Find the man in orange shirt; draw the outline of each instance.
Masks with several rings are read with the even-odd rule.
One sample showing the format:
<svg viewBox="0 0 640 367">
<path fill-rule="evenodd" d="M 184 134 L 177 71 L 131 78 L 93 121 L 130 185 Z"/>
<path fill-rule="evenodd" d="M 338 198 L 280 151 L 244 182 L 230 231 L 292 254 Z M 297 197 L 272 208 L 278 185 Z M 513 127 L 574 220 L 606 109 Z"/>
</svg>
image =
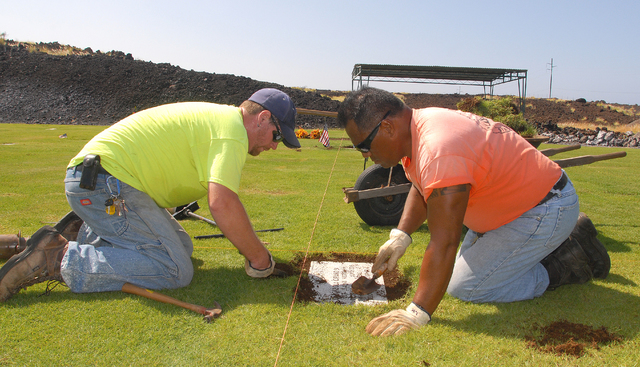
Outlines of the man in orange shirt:
<svg viewBox="0 0 640 367">
<path fill-rule="evenodd" d="M 371 272 L 393 269 L 412 241 L 410 235 L 427 220 L 431 237 L 423 258 L 417 292 L 407 309 L 395 310 L 373 319 L 366 328 L 373 335 L 394 335 L 427 324 L 445 293 L 469 302 L 512 302 L 541 296 L 544 292 L 565 284 L 583 283 L 593 278 L 606 278 L 610 268 L 610 260 L 605 248 L 596 238 L 597 232 L 591 221 L 579 211 L 578 198 L 571 182 L 560 167 L 537 150 L 510 128 L 481 116 L 440 108 L 411 109 L 392 94 L 375 88 L 365 88 L 350 94 L 340 106 L 337 120 L 346 130 L 357 150 L 385 168 L 391 167 L 401 160 L 407 176 L 412 183 L 398 228 L 391 230 L 390 238 L 380 249 Z M 459 245 L 464 225 L 469 229 Z"/>
</svg>

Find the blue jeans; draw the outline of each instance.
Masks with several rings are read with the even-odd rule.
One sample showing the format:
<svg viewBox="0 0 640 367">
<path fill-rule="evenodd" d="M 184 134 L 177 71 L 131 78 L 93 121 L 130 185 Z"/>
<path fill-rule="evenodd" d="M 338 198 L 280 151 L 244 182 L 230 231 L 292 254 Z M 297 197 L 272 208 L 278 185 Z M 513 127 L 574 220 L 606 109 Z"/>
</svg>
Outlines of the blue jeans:
<svg viewBox="0 0 640 367">
<path fill-rule="evenodd" d="M 494 230 L 481 234 L 469 230 L 460 246 L 447 292 L 451 295 L 462 300 L 478 303 L 493 302 L 511 302 L 530 299 L 541 296 L 547 288 L 549 283 L 548 273 L 540 261 L 562 244 L 567 239 L 577 223 L 579 212 L 579 201 L 573 186 L 570 180 L 561 192 L 545 203 L 532 208 L 513 221 Z"/>
<path fill-rule="evenodd" d="M 121 290 L 123 283 L 128 282 L 149 289 L 178 288 L 190 284 L 193 274 L 193 267 L 190 257 L 194 248 L 190 237 L 181 226 L 165 209 L 161 208 L 146 194 L 122 182 L 119 182 L 120 195 L 125 199 L 127 211 L 122 216 L 106 214 L 105 201 L 110 197 L 110 193 L 118 193 L 118 180 L 110 175 L 98 174 L 98 183 L 94 192 L 79 187 L 81 172 L 76 172 L 75 168 L 69 168 L 65 180 L 65 188 L 67 199 L 73 211 L 84 220 L 76 241 L 71 241 L 61 264 L 61 275 L 72 292 L 83 293 Z"/>
</svg>

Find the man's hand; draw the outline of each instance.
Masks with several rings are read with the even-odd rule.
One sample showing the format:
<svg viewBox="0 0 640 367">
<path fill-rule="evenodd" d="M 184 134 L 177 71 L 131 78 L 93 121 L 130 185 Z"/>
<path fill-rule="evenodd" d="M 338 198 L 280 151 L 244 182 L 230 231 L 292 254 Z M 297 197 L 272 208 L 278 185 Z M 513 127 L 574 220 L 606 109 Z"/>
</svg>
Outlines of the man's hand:
<svg viewBox="0 0 640 367">
<path fill-rule="evenodd" d="M 411 237 L 403 231 L 396 228 L 390 231 L 390 239 L 379 248 L 379 252 L 371 269 L 371 272 L 374 273 L 386 265 L 386 270 L 391 271 L 396 267 L 398 259 L 405 253 L 406 249 L 412 242 Z"/>
<path fill-rule="evenodd" d="M 393 310 L 388 313 L 372 319 L 366 328 L 367 333 L 376 336 L 400 335 L 411 329 L 416 329 L 430 322 L 431 318 L 428 312 L 427 312 L 419 306 L 412 302 L 405 310 L 401 309 Z"/>
<path fill-rule="evenodd" d="M 257 269 L 253 268 L 249 260 L 245 258 L 245 270 L 248 275 L 254 278 L 265 278 L 269 276 L 274 272 L 275 266 L 275 262 L 271 254 L 269 252 L 270 266 L 264 269 Z"/>
</svg>

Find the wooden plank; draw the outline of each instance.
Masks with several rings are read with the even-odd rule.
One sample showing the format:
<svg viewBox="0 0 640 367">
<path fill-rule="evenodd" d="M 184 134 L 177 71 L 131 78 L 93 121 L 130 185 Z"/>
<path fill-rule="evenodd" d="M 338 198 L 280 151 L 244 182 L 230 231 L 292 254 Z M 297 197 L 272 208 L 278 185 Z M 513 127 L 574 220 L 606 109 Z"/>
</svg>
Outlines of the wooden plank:
<svg viewBox="0 0 640 367">
<path fill-rule="evenodd" d="M 380 188 L 376 188 L 364 190 L 356 190 L 352 188 L 343 188 L 343 192 L 345 193 L 345 202 L 348 203 L 377 197 L 390 196 L 407 193 L 409 192 L 412 184 L 411 183 L 399 184 L 401 185 L 389 186 Z"/>
<path fill-rule="evenodd" d="M 553 148 L 540 150 L 541 153 L 548 157 L 559 153 L 564 152 L 575 150 L 580 148 L 582 146 L 579 144 L 574 144 L 572 145 L 571 145 L 559 148 Z"/>
<path fill-rule="evenodd" d="M 589 155 L 557 160 L 553 161 L 556 163 L 562 168 L 584 165 L 593 163 L 599 161 L 612 159 L 624 157 L 627 155 L 623 150 L 619 152 L 611 153 L 600 155 Z"/>
<path fill-rule="evenodd" d="M 296 108 L 298 114 L 305 115 L 310 115 L 328 117 L 332 117 L 337 118 L 337 112 L 325 111 L 309 109 L 301 108 Z"/>
</svg>

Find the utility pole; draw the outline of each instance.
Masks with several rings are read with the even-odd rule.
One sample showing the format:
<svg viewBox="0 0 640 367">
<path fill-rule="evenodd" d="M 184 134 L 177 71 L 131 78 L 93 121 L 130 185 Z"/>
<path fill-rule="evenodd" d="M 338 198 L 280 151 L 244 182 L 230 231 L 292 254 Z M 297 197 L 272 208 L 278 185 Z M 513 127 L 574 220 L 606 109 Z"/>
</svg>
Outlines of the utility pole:
<svg viewBox="0 0 640 367">
<path fill-rule="evenodd" d="M 554 65 L 553 64 L 553 58 L 551 58 L 551 63 L 547 65 L 550 65 L 550 72 L 551 70 L 550 77 L 550 81 L 549 94 L 549 98 L 551 98 L 552 92 L 551 94 L 552 88 L 552 78 Z"/>
</svg>

